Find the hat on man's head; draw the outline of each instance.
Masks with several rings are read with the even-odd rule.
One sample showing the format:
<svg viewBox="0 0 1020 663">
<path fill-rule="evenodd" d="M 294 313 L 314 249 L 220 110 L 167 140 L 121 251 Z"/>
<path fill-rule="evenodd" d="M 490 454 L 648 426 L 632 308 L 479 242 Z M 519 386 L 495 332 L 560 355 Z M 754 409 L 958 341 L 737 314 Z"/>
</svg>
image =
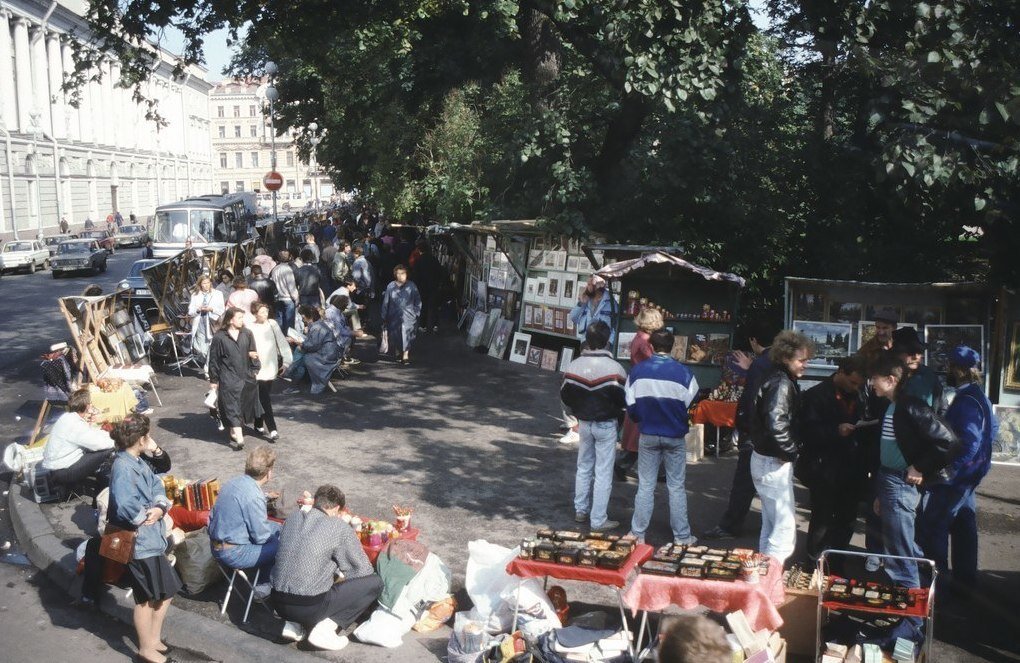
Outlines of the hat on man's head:
<svg viewBox="0 0 1020 663">
<path fill-rule="evenodd" d="M 975 350 L 965 345 L 958 345 L 950 353 L 948 359 L 949 363 L 965 369 L 970 369 L 980 364 L 981 358 L 980 354 Z"/>
<path fill-rule="evenodd" d="M 50 346 L 49 352 L 55 352 L 62 351 L 68 348 L 68 344 L 65 342 L 61 342 L 59 343 L 55 343 Z"/>
<path fill-rule="evenodd" d="M 884 307 L 879 309 L 874 313 L 873 317 L 875 321 L 881 321 L 896 324 L 899 322 L 899 315 L 897 311 L 890 307 Z"/>
<path fill-rule="evenodd" d="M 919 354 L 923 352 L 927 345 L 921 341 L 918 333 L 915 329 L 908 327 L 902 327 L 893 332 L 892 339 L 893 340 L 892 351 L 895 354 Z"/>
</svg>

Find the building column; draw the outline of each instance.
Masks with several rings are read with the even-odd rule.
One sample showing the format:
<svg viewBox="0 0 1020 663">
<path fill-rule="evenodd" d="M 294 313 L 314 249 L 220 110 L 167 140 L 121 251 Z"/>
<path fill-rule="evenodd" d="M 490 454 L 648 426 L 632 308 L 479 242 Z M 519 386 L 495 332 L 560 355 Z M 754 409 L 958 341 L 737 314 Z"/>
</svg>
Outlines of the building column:
<svg viewBox="0 0 1020 663">
<path fill-rule="evenodd" d="M 70 104 L 68 99 L 65 105 L 65 109 L 68 119 L 68 138 L 77 141 L 82 141 L 81 115 L 81 111 Z M 66 40 L 61 46 L 62 72 L 61 79 L 63 79 L 63 73 L 69 73 L 74 71 L 72 47 Z M 83 90 L 80 106 L 85 103 L 85 94 Z"/>
<path fill-rule="evenodd" d="M 39 128 L 48 133 L 51 127 L 52 109 L 46 47 L 46 30 L 40 26 L 33 30 L 30 41 L 31 45 L 34 100 L 34 106 L 32 110 L 39 113 Z"/>
<path fill-rule="evenodd" d="M 92 143 L 99 144 L 104 142 L 104 137 L 102 133 L 104 109 L 98 83 L 93 80 L 89 80 L 86 85 L 88 90 L 89 99 L 88 108 L 88 119 L 90 130 L 90 139 Z M 89 76 L 93 76 L 95 72 L 90 71 Z"/>
<path fill-rule="evenodd" d="M 103 140 L 104 144 L 111 145 L 115 143 L 114 137 L 116 133 L 116 125 L 114 119 L 115 113 L 112 90 L 110 61 L 104 59 L 100 65 L 101 79 L 99 83 L 99 91 L 102 99 L 103 115 L 101 120 Z"/>
<path fill-rule="evenodd" d="M 9 130 L 15 129 L 17 125 L 17 104 L 12 56 L 13 48 L 10 25 L 10 12 L 6 10 L 0 10 L 0 126 Z"/>
<path fill-rule="evenodd" d="M 14 30 L 13 34 L 16 78 L 17 114 L 18 119 L 17 128 L 24 133 L 30 131 L 31 122 L 30 115 L 33 99 L 28 28 L 29 23 L 27 19 L 19 17 L 14 20 Z"/>
<path fill-rule="evenodd" d="M 123 132 L 120 123 L 121 111 L 118 90 L 116 83 L 119 78 L 119 66 L 108 60 L 104 65 L 103 81 L 104 89 L 108 103 L 107 110 L 107 117 L 109 141 L 111 145 L 119 146 L 123 143 L 121 136 Z"/>
<path fill-rule="evenodd" d="M 50 94 L 53 99 L 52 108 L 52 136 L 57 139 L 63 139 L 67 137 L 68 124 L 65 100 L 65 94 L 61 88 L 63 81 L 63 72 L 59 36 L 52 31 L 47 37 L 46 45 Z"/>
</svg>

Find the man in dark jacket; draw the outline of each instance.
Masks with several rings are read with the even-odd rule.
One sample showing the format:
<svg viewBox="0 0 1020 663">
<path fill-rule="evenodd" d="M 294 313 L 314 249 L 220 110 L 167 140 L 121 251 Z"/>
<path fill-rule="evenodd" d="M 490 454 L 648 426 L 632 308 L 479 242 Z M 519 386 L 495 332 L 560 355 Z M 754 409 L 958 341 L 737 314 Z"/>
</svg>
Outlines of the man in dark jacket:
<svg viewBox="0 0 1020 663">
<path fill-rule="evenodd" d="M 299 295 L 299 304 L 318 307 L 322 304 L 321 280 L 316 257 L 310 249 L 306 248 L 300 252 L 300 257 L 303 264 L 295 271 L 295 280 Z"/>
<path fill-rule="evenodd" d="M 258 295 L 260 302 L 274 306 L 276 295 L 276 288 L 274 283 L 263 274 L 261 265 L 254 264 L 251 267 L 250 279 L 247 286 Z"/>
<path fill-rule="evenodd" d="M 587 349 L 567 366 L 560 392 L 564 409 L 578 419 L 580 435 L 575 483 L 575 520 L 582 523 L 590 518 L 591 531 L 611 530 L 619 526 L 619 521 L 608 520 L 607 509 L 611 491 L 618 425 L 623 416 L 625 405 L 624 384 L 627 376 L 621 365 L 613 359 L 607 347 L 610 335 L 609 327 L 601 320 L 587 327 L 585 343 Z"/>
<path fill-rule="evenodd" d="M 755 400 L 750 423 L 750 436 L 753 449 L 750 465 L 751 475 L 762 505 L 762 527 L 758 549 L 783 564 L 796 548 L 796 529 L 792 466 L 800 449 L 799 392 L 797 384 L 813 351 L 813 342 L 803 334 L 786 330 L 777 334 L 769 353 L 774 367 L 763 383 Z"/>
<path fill-rule="evenodd" d="M 738 401 L 736 421 L 739 449 L 727 510 L 716 527 L 706 532 L 702 536 L 707 539 L 733 538 L 741 534 L 744 521 L 750 509 L 752 501 L 756 493 L 750 472 L 750 461 L 752 450 L 750 442 L 750 414 L 753 409 L 754 400 L 764 379 L 771 371 L 773 366 L 769 356 L 769 347 L 765 343 L 771 344 L 775 331 L 765 323 L 755 322 L 748 327 L 748 338 L 750 346 L 756 356 L 748 369 L 744 391 Z"/>
<path fill-rule="evenodd" d="M 860 421 L 864 411 L 862 387 L 865 380 L 862 360 L 856 356 L 840 360 L 836 373 L 804 392 L 801 406 L 804 447 L 795 467 L 796 476 L 810 489 L 811 513 L 807 546 L 808 555 L 813 563 L 825 549 L 847 550 L 854 530 L 858 506 L 867 471 L 867 464 L 856 437 L 856 424 Z"/>
<path fill-rule="evenodd" d="M 438 308 L 443 275 L 443 268 L 439 261 L 432 253 L 429 244 L 423 241 L 419 246 L 420 254 L 413 267 L 414 281 L 418 288 L 421 295 L 423 308 L 421 320 L 421 326 L 424 331 L 438 331 Z"/>
</svg>

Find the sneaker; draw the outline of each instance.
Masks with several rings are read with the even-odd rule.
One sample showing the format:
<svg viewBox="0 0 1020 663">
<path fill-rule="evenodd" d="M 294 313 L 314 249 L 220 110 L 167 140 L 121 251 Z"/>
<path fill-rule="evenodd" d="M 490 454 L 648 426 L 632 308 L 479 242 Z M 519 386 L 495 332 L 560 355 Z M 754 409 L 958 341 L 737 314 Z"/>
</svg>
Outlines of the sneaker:
<svg viewBox="0 0 1020 663">
<path fill-rule="evenodd" d="M 720 526 L 717 526 L 707 531 L 702 534 L 702 538 L 711 540 L 716 539 L 736 538 L 736 534 L 727 530 Z"/>
<path fill-rule="evenodd" d="M 335 651 L 345 648 L 349 642 L 348 638 L 337 634 L 338 624 L 331 619 L 327 618 L 318 623 L 308 634 L 307 639 L 309 643 L 317 648 L 331 651 Z"/>
<path fill-rule="evenodd" d="M 597 527 L 593 526 L 590 529 L 591 532 L 604 532 L 611 531 L 619 527 L 620 523 L 619 521 L 610 520 L 606 520 L 603 524 Z"/>
<path fill-rule="evenodd" d="M 299 624 L 295 622 L 285 621 L 281 634 L 282 638 L 295 642 L 301 642 L 306 638 L 307 634 L 304 628 Z"/>
<path fill-rule="evenodd" d="M 880 570 L 882 566 L 881 560 L 876 556 L 867 556 L 865 563 L 865 569 L 869 572 L 876 572 Z"/>
<path fill-rule="evenodd" d="M 573 430 L 568 430 L 564 435 L 559 438 L 559 442 L 563 444 L 575 444 L 579 443 L 580 437 L 578 432 Z"/>
<path fill-rule="evenodd" d="M 580 523 L 585 523 L 588 519 L 588 514 L 583 512 L 577 511 L 574 518 L 575 522 Z"/>
<path fill-rule="evenodd" d="M 154 412 L 153 408 L 149 407 L 149 408 L 139 411 L 137 411 L 138 414 L 145 415 L 150 415 Z"/>
<path fill-rule="evenodd" d="M 223 422 L 218 420 L 217 423 L 217 430 L 222 433 L 225 429 Z"/>
<path fill-rule="evenodd" d="M 678 545 L 691 546 L 696 545 L 698 541 L 697 537 L 693 536 L 693 535 L 685 539 L 683 538 L 674 538 L 674 545 Z"/>
<path fill-rule="evenodd" d="M 232 439 L 229 441 L 229 445 L 233 450 L 238 451 L 243 450 L 244 446 L 243 439 L 241 442 Z"/>
<path fill-rule="evenodd" d="M 275 430 L 274 430 L 269 432 L 268 437 L 270 443 L 274 443 L 279 439 L 279 435 L 277 431 Z"/>
<path fill-rule="evenodd" d="M 266 435 L 268 431 L 265 425 L 261 425 L 263 426 L 258 426 L 256 429 L 257 432 L 263 435 Z"/>
</svg>

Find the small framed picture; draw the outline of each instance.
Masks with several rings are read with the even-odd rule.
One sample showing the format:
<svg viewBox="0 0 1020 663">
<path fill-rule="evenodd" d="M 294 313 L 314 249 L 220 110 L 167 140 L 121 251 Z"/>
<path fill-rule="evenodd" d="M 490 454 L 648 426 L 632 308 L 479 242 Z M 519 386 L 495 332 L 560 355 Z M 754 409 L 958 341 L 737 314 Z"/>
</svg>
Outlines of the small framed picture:
<svg viewBox="0 0 1020 663">
<path fill-rule="evenodd" d="M 984 325 L 927 325 L 924 331 L 927 348 L 925 354 L 925 363 L 937 373 L 948 374 L 949 358 L 954 348 L 960 345 L 965 345 L 975 350 L 983 355 Z M 983 372 L 985 367 L 978 364 L 977 369 Z"/>
<path fill-rule="evenodd" d="M 523 324 L 526 326 L 531 326 L 533 321 L 533 307 L 528 304 L 524 304 L 524 320 Z"/>
<path fill-rule="evenodd" d="M 529 347 L 527 357 L 527 364 L 537 367 L 541 365 L 543 354 L 543 349 L 538 347 Z"/>
<path fill-rule="evenodd" d="M 553 309 L 553 331 L 556 333 L 562 334 L 566 332 L 565 324 L 566 316 L 566 312 L 560 309 Z"/>
<path fill-rule="evenodd" d="M 549 277 L 539 277 L 536 279 L 535 300 L 538 303 L 545 303 Z"/>
<path fill-rule="evenodd" d="M 563 274 L 558 272 L 549 272 L 548 281 L 546 292 L 546 303 L 553 305 L 559 305 L 561 290 L 561 285 L 563 278 Z"/>
<path fill-rule="evenodd" d="M 528 262 L 528 269 L 544 269 L 545 252 L 542 250 L 533 250 L 529 253 Z"/>
<path fill-rule="evenodd" d="M 846 323 L 850 323 L 854 324 L 862 320 L 863 312 L 863 306 L 859 303 L 847 303 L 835 301 L 828 302 L 828 309 L 829 313 L 828 318 L 829 322 Z"/>
<path fill-rule="evenodd" d="M 998 436 L 992 441 L 992 462 L 1016 465 L 1020 463 L 1020 407 L 1000 405 L 993 405 L 993 413 L 998 422 Z"/>
<path fill-rule="evenodd" d="M 564 347 L 561 352 L 559 366 L 559 372 L 565 372 L 567 367 L 573 359 L 574 355 L 574 348 L 570 347 Z"/>
<path fill-rule="evenodd" d="M 794 294 L 793 318 L 797 320 L 810 321 L 821 321 L 825 320 L 826 308 L 825 298 L 821 293 L 813 292 L 798 292 Z"/>
<path fill-rule="evenodd" d="M 815 343 L 815 355 L 807 362 L 808 366 L 831 369 L 835 368 L 836 360 L 850 356 L 851 349 L 851 337 L 853 325 L 848 323 L 821 322 L 801 320 L 793 320 L 792 329 L 807 336 Z"/>
<path fill-rule="evenodd" d="M 575 274 L 580 271 L 581 256 L 577 255 L 569 255 L 567 259 L 566 271 L 570 272 Z"/>
<path fill-rule="evenodd" d="M 536 301 L 537 277 L 528 277 L 525 283 L 524 301 Z"/>
<path fill-rule="evenodd" d="M 617 338 L 618 342 L 616 355 L 617 359 L 621 359 L 630 360 L 630 348 L 633 341 L 636 336 L 636 332 L 620 332 Z"/>
<path fill-rule="evenodd" d="M 559 302 L 560 306 L 572 308 L 576 303 L 577 297 L 575 289 L 576 287 L 576 282 L 572 274 L 567 274 L 562 283 L 562 291 Z"/>
<path fill-rule="evenodd" d="M 529 348 L 530 348 L 532 337 L 530 334 L 519 332 L 514 333 L 509 360 L 515 363 L 523 364 L 527 362 Z"/>
<path fill-rule="evenodd" d="M 543 328 L 550 331 L 554 331 L 554 312 L 552 308 L 547 307 L 543 307 Z"/>
<path fill-rule="evenodd" d="M 557 365 L 558 353 L 554 350 L 548 349 L 544 349 L 542 353 L 541 368 L 545 370 L 554 371 L 557 369 Z"/>
<path fill-rule="evenodd" d="M 682 362 L 687 361 L 687 353 L 688 337 L 685 335 L 674 335 L 674 341 L 671 353 L 671 357 L 676 360 Z"/>
</svg>

